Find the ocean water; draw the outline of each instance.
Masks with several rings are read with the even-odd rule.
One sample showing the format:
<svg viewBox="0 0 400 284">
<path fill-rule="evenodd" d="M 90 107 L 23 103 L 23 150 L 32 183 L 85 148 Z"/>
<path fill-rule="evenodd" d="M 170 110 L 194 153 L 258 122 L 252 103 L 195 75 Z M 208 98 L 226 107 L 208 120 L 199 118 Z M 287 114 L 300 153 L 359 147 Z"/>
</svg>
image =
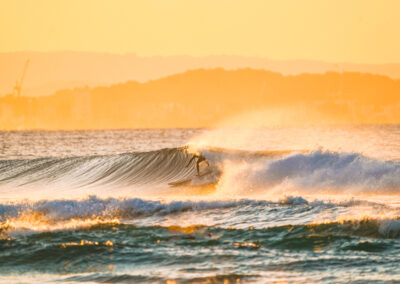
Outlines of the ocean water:
<svg viewBox="0 0 400 284">
<path fill-rule="evenodd" d="M 343 283 L 400 282 L 400 125 L 366 125 L 361 126 L 239 128 L 90 131 L 38 131 L 0 132 L 0 283 L 76 283 L 223 283 L 308 282 Z M 194 153 L 202 153 L 210 164 L 200 163 L 200 176 L 196 176 L 196 163 L 190 161 Z"/>
</svg>

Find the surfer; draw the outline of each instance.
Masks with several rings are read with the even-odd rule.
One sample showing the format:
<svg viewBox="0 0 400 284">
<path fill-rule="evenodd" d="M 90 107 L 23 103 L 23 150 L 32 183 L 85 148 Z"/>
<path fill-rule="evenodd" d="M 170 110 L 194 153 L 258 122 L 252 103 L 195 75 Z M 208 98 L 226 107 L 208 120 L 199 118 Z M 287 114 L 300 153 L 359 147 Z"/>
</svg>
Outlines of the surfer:
<svg viewBox="0 0 400 284">
<path fill-rule="evenodd" d="M 195 159 L 197 159 L 196 164 L 197 176 L 200 176 L 200 171 L 199 167 L 200 163 L 204 161 L 207 165 L 208 167 L 209 165 L 209 164 L 205 157 L 203 155 L 199 154 L 193 154 L 193 156 L 190 160 L 186 166 L 187 167 L 189 166 L 191 162 Z"/>
</svg>

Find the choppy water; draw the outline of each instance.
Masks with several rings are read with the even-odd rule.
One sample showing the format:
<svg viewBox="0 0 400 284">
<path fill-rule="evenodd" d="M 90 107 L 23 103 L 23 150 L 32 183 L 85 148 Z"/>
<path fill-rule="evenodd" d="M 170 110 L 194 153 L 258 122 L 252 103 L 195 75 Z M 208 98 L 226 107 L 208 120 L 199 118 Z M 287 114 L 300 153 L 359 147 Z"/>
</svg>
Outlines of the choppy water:
<svg viewBox="0 0 400 284">
<path fill-rule="evenodd" d="M 147 282 L 164 283 L 168 281 L 205 283 L 268 282 L 397 282 L 400 278 L 400 125 L 383 126 L 235 129 L 204 130 L 194 129 L 50 132 L 0 132 L 0 282 L 107 282 Z M 201 164 L 201 172 L 209 174 L 196 178 L 195 162 L 188 164 L 194 152 L 201 152 L 211 165 Z"/>
</svg>

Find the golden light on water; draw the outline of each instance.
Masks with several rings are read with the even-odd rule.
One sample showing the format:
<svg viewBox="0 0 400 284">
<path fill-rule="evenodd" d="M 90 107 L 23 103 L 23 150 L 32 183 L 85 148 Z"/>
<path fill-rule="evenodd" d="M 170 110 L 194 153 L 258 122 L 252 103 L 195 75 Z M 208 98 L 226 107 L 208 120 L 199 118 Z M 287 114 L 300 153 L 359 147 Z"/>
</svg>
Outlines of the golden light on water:
<svg viewBox="0 0 400 284">
<path fill-rule="evenodd" d="M 97 216 L 93 218 L 71 218 L 63 220 L 53 219 L 49 216 L 43 213 L 34 212 L 32 213 L 25 213 L 18 217 L 12 218 L 8 218 L 4 223 L 0 224 L 0 237 L 3 237 L 17 235 L 32 234 L 33 232 L 54 231 L 67 230 L 71 230 L 99 225 L 104 225 L 111 226 L 120 224 L 119 219 L 113 218 L 104 218 Z"/>
</svg>

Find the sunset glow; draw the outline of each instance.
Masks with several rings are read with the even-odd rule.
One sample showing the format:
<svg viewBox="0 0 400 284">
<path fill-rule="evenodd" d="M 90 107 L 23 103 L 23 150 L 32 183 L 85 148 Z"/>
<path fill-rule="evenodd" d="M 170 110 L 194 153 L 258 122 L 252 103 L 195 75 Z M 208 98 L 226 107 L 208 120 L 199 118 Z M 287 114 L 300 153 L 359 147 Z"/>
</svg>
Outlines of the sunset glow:
<svg viewBox="0 0 400 284">
<path fill-rule="evenodd" d="M 398 283 L 400 275 L 400 0 L 41 0 L 0 0 L 0 283 L 224 283 Z"/>
<path fill-rule="evenodd" d="M 27 50 L 44 51 L 67 50 L 120 53 L 134 52 L 140 55 L 235 55 L 258 56 L 276 59 L 311 59 L 336 62 L 375 63 L 400 63 L 400 40 L 398 36 L 400 25 L 398 14 L 400 3 L 395 0 L 371 1 L 358 0 L 320 1 L 307 0 L 301 1 L 271 1 L 255 0 L 249 1 L 207 0 L 203 1 L 185 0 L 160 1 L 154 0 L 141 1 L 135 0 L 112 1 L 104 0 L 62 0 L 58 1 L 46 0 L 2 1 L 0 12 L 0 33 L 2 41 L 0 51 L 5 52 Z"/>
</svg>

